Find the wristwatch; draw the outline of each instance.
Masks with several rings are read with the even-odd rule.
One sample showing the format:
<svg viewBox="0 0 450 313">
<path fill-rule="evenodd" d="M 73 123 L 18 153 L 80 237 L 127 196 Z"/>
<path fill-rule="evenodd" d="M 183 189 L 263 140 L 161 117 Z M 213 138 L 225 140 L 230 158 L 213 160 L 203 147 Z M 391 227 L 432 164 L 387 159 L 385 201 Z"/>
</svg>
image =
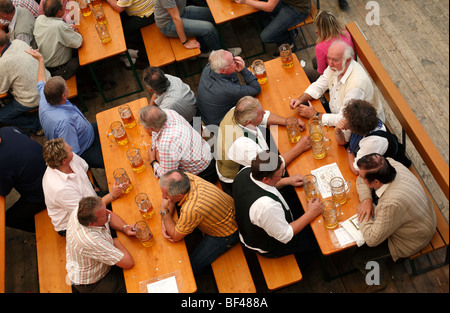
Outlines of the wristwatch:
<svg viewBox="0 0 450 313">
<path fill-rule="evenodd" d="M 317 112 L 315 115 L 315 117 L 319 117 L 320 113 L 321 112 Z"/>
<path fill-rule="evenodd" d="M 162 217 L 168 213 L 169 211 L 168 210 L 164 211 L 161 209 L 160 212 L 161 217 Z"/>
</svg>

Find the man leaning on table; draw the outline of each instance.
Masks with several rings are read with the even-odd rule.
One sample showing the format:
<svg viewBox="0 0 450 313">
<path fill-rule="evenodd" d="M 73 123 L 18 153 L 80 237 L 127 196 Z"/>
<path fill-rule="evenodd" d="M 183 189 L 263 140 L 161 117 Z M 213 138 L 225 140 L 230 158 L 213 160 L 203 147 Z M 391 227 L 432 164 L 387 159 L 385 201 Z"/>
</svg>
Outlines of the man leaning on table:
<svg viewBox="0 0 450 313">
<path fill-rule="evenodd" d="M 324 124 L 331 126 L 336 126 L 337 122 L 343 117 L 343 110 L 349 100 L 354 99 L 361 99 L 373 104 L 377 110 L 377 114 L 381 121 L 385 122 L 385 117 L 382 105 L 376 94 L 372 81 L 361 65 L 354 60 L 354 52 L 351 46 L 342 41 L 335 41 L 329 47 L 327 56 L 329 65 L 324 72 L 315 82 L 311 84 L 299 98 L 290 100 L 290 109 L 298 108 L 300 116 L 308 119 L 314 116 L 319 116 Z M 309 100 L 318 99 L 329 89 L 330 99 L 328 113 L 318 113 L 312 106 Z"/>
<path fill-rule="evenodd" d="M 217 182 L 217 174 L 215 170 L 215 161 L 212 155 L 210 146 L 190 124 L 181 115 L 174 111 L 169 109 L 162 109 L 154 105 L 149 105 L 140 109 L 139 114 L 140 122 L 146 130 L 152 137 L 152 145 L 148 150 L 148 156 L 155 175 L 158 178 L 169 171 L 174 169 L 178 169 L 199 176 L 212 183 Z"/>
<path fill-rule="evenodd" d="M 217 171 L 223 190 L 231 195 L 233 181 L 240 169 L 245 166 L 249 166 L 258 153 L 269 149 L 269 144 L 259 126 L 278 125 L 285 125 L 286 118 L 278 115 L 269 111 L 264 111 L 258 99 L 250 96 L 245 96 L 239 100 L 236 106 L 227 113 L 220 124 L 217 139 L 217 146 L 216 165 Z M 297 156 L 310 149 L 310 142 L 307 136 L 303 136 L 291 149 L 283 153 L 282 156 L 286 165 L 290 164 Z M 305 123 L 298 118 L 301 129 L 304 129 Z M 298 176 L 292 176 L 297 177 L 299 184 L 302 179 Z"/>
<path fill-rule="evenodd" d="M 354 265 L 365 275 L 365 266 L 367 262 L 389 256 L 395 261 L 401 258 L 406 258 L 418 252 L 428 244 L 436 230 L 436 218 L 432 203 L 415 175 L 399 162 L 381 155 L 374 153 L 362 157 L 358 160 L 359 174 L 356 183 L 359 198 L 361 202 L 358 206 L 358 219 L 360 223 L 360 229 L 366 244 L 356 249 L 353 260 Z M 386 286 L 384 280 L 377 288 L 381 289 Z"/>
<path fill-rule="evenodd" d="M 236 177 L 233 184 L 233 196 L 236 208 L 236 219 L 238 224 L 240 241 L 248 248 L 254 250 L 262 256 L 273 258 L 293 254 L 306 266 L 308 262 L 307 257 L 311 257 L 319 250 L 311 229 L 308 224 L 321 214 L 321 206 L 318 198 L 313 198 L 308 204 L 306 212 L 302 214 L 300 207 L 290 207 L 288 202 L 278 190 L 289 185 L 298 186 L 296 180 L 292 181 L 290 177 L 283 177 L 285 170 L 285 164 L 280 156 L 272 152 L 262 151 L 252 161 L 250 167 L 243 168 Z"/>
<path fill-rule="evenodd" d="M 131 226 L 126 224 L 124 220 L 119 216 L 106 208 L 105 204 L 100 197 L 85 197 L 80 200 L 78 208 L 73 211 L 68 222 L 66 244 L 66 268 L 73 292 L 84 293 L 125 293 L 126 289 L 122 269 L 129 269 L 134 266 L 134 262 L 133 258 L 117 237 L 113 238 L 111 234 L 111 229 L 122 232 L 128 236 L 135 236 L 135 232 Z"/>
<path fill-rule="evenodd" d="M 57 138 L 48 141 L 44 144 L 43 151 L 43 156 L 47 166 L 42 182 L 47 210 L 55 229 L 61 236 L 65 236 L 68 221 L 70 215 L 77 207 L 79 202 L 83 197 L 92 196 L 97 196 L 97 192 L 92 185 L 87 174 L 88 168 L 88 164 L 80 157 L 76 154 L 72 152 L 72 148 L 61 138 Z M 105 194 L 102 199 L 106 206 L 107 205 L 122 195 L 122 188 L 115 184 L 109 193 L 98 191 L 100 195 Z"/>
<path fill-rule="evenodd" d="M 159 181 L 162 193 L 161 209 L 162 231 L 165 238 L 172 242 L 178 242 L 197 228 L 203 233 L 202 239 L 190 255 L 190 259 L 194 274 L 200 274 L 218 257 L 234 245 L 238 240 L 238 234 L 235 216 L 235 209 L 233 199 L 217 187 L 195 175 L 177 170 L 167 172 Z M 180 214 L 177 223 L 173 219 L 173 214 L 177 204 L 180 208 Z"/>
</svg>

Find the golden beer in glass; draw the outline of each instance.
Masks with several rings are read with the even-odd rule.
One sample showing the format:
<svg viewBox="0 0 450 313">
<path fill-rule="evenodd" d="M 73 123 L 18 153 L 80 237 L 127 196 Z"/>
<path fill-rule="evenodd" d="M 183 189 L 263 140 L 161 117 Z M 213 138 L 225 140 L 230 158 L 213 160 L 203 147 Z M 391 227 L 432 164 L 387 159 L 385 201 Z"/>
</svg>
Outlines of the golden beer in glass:
<svg viewBox="0 0 450 313">
<path fill-rule="evenodd" d="M 119 106 L 118 111 L 122 120 L 123 123 L 126 128 L 133 128 L 137 123 L 131 110 L 129 106 L 125 104 L 126 105 L 123 105 Z"/>
<path fill-rule="evenodd" d="M 315 159 L 323 159 L 326 155 L 326 151 L 330 148 L 331 144 L 331 143 L 330 139 L 325 138 L 323 134 L 318 132 L 317 132 L 310 135 L 311 146 L 312 154 Z"/>
<path fill-rule="evenodd" d="M 146 166 L 144 162 L 139 149 L 137 148 L 131 148 L 127 150 L 126 155 L 130 163 L 132 168 L 135 173 L 139 173 L 145 170 Z"/>
<path fill-rule="evenodd" d="M 255 60 L 252 64 L 252 66 L 253 72 L 256 77 L 259 84 L 261 85 L 267 83 L 268 79 L 268 78 L 264 64 L 265 63 L 261 60 Z"/>
<path fill-rule="evenodd" d="M 150 247 L 154 245 L 155 241 L 154 237 L 150 229 L 145 221 L 139 221 L 135 224 L 134 229 L 136 232 L 136 236 L 144 247 Z"/>
<path fill-rule="evenodd" d="M 284 44 L 279 47 L 280 56 L 282 65 L 285 68 L 290 68 L 294 66 L 293 56 L 292 53 L 291 48 L 289 44 Z"/>
<path fill-rule="evenodd" d="M 333 202 L 337 203 L 338 204 L 344 204 L 347 200 L 347 193 L 350 189 L 351 185 L 350 181 L 345 182 L 342 178 L 338 177 L 335 177 L 330 180 L 330 187 L 332 195 Z"/>
<path fill-rule="evenodd" d="M 327 229 L 332 229 L 337 227 L 339 222 L 339 215 L 341 210 L 341 206 L 339 204 L 335 204 L 334 202 L 330 200 L 326 200 L 321 203 L 322 212 L 322 216 L 324 225 Z"/>
<path fill-rule="evenodd" d="M 291 143 L 296 143 L 300 140 L 301 136 L 301 132 L 299 123 L 297 118 L 293 116 L 287 118 L 285 123 L 286 125 L 287 134 L 288 138 Z"/>
<path fill-rule="evenodd" d="M 118 168 L 113 172 L 113 176 L 116 184 L 122 188 L 122 192 L 125 194 L 129 193 L 133 187 L 133 186 L 129 177 L 124 168 Z"/>
<path fill-rule="evenodd" d="M 320 194 L 317 183 L 317 179 L 313 174 L 308 174 L 303 177 L 303 184 L 305 192 L 306 200 L 309 202 L 312 198 L 321 196 L 320 195 Z"/>
<path fill-rule="evenodd" d="M 108 138 L 112 135 L 114 139 L 117 144 L 122 146 L 128 144 L 128 137 L 126 132 L 121 122 L 117 121 L 116 121 L 110 124 L 111 133 L 107 134 Z"/>
<path fill-rule="evenodd" d="M 150 201 L 146 193 L 140 193 L 135 197 L 135 201 L 141 214 L 144 219 L 149 219 L 153 217 L 154 215 L 154 210 Z"/>
</svg>

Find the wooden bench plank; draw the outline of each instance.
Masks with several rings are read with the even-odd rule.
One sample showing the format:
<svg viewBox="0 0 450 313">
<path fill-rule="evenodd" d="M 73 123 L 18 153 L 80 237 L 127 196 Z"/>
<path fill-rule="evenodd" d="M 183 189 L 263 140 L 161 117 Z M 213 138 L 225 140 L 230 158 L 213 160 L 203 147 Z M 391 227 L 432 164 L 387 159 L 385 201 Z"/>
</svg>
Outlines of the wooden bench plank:
<svg viewBox="0 0 450 313">
<path fill-rule="evenodd" d="M 162 67 L 175 62 L 175 57 L 171 48 L 169 38 L 162 34 L 155 24 L 151 24 L 151 25 L 141 28 L 141 32 L 143 39 L 148 59 L 151 66 Z"/>
<path fill-rule="evenodd" d="M 36 241 L 38 267 L 39 283 L 40 293 L 71 293 L 72 291 L 71 286 L 66 283 L 66 242 L 65 237 L 60 236 L 55 230 L 46 209 L 35 215 Z"/>
<path fill-rule="evenodd" d="M 0 94 L 0 99 L 5 98 L 8 94 L 8 92 L 7 92 Z"/>
<path fill-rule="evenodd" d="M 0 293 L 4 293 L 5 291 L 5 245 L 6 245 L 5 241 L 6 233 L 5 218 L 6 204 L 5 197 L 1 196 L 0 197 Z"/>
<path fill-rule="evenodd" d="M 193 49 L 186 49 L 181 43 L 180 39 L 178 38 L 169 38 L 170 44 L 172 48 L 173 53 L 177 62 L 179 62 L 190 59 L 199 55 L 200 55 L 201 52 L 199 48 Z M 191 40 L 196 38 L 187 38 Z"/>
<path fill-rule="evenodd" d="M 317 14 L 318 10 L 315 5 L 313 0 L 311 0 L 311 11 L 308 17 L 303 21 L 296 25 L 292 27 L 288 28 L 289 31 L 298 28 L 311 24 L 313 24 L 315 15 Z"/>
<path fill-rule="evenodd" d="M 298 282 L 302 279 L 302 275 L 294 255 L 289 255 L 277 258 L 267 258 L 257 254 L 258 259 L 263 273 L 265 278 L 268 289 L 273 291 L 290 285 Z"/>
<path fill-rule="evenodd" d="M 220 293 L 255 293 L 256 289 L 241 245 L 237 243 L 229 250 L 218 258 L 212 263 L 212 267 L 217 286 Z"/>
<path fill-rule="evenodd" d="M 74 98 L 74 97 L 78 96 L 77 84 L 76 79 L 76 75 L 71 76 L 66 82 L 67 85 L 69 90 L 69 94 L 68 99 Z"/>
</svg>

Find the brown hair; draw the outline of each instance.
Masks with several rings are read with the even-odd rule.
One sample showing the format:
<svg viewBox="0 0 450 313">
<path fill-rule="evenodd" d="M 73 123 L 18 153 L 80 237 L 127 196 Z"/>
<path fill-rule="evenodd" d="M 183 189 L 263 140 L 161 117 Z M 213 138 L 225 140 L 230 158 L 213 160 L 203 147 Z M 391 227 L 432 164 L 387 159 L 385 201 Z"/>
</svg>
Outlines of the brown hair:
<svg viewBox="0 0 450 313">
<path fill-rule="evenodd" d="M 46 99 L 49 104 L 54 105 L 60 104 L 62 100 L 62 97 L 66 90 L 67 85 L 66 84 L 65 80 L 60 76 L 54 76 L 49 79 L 46 83 L 44 87 L 44 94 Z"/>
<path fill-rule="evenodd" d="M 263 151 L 258 153 L 256 157 L 252 160 L 251 165 L 251 173 L 254 179 L 261 181 L 265 178 L 272 178 L 275 173 L 279 170 L 283 162 L 280 156 L 273 152 L 267 151 Z"/>
<path fill-rule="evenodd" d="M 63 138 L 57 138 L 48 141 L 44 144 L 43 149 L 43 157 L 47 165 L 51 168 L 55 169 L 59 168 L 62 164 L 62 160 L 64 160 L 67 156 L 65 148 L 65 142 Z"/>
<path fill-rule="evenodd" d="M 87 227 L 90 223 L 94 223 L 97 222 L 97 218 L 96 214 L 98 209 L 102 206 L 102 200 L 101 198 L 97 196 L 92 196 L 94 197 L 85 197 L 80 200 L 77 214 L 78 220 L 80 224 Z"/>
<path fill-rule="evenodd" d="M 314 16 L 314 24 L 318 33 L 318 38 L 316 42 L 317 43 L 330 40 L 334 38 L 335 39 L 339 39 L 340 36 L 344 34 L 343 27 L 337 18 L 330 12 L 325 10 L 321 10 Z"/>
<path fill-rule="evenodd" d="M 354 133 L 360 135 L 365 136 L 376 128 L 378 124 L 377 110 L 368 102 L 363 100 L 353 99 L 348 102 L 346 106 L 343 110 L 343 115 L 347 121 L 349 129 Z"/>
</svg>

